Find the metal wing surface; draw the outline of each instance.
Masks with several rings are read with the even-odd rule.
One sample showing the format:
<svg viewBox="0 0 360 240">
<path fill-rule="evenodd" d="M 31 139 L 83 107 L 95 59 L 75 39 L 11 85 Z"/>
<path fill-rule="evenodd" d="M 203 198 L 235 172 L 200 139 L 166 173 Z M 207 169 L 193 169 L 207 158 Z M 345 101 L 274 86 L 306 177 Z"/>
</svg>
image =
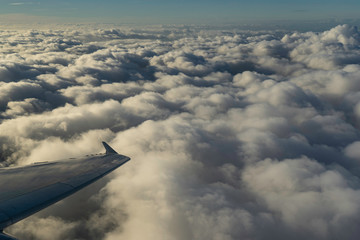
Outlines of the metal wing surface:
<svg viewBox="0 0 360 240">
<path fill-rule="evenodd" d="M 110 146 L 103 142 L 106 152 L 105 154 L 90 155 L 82 158 L 65 160 L 54 162 L 50 162 L 36 163 L 28 166 L 9 168 L 0 168 L 0 239 L 14 239 L 10 237 L 2 234 L 2 230 L 8 226 L 13 224 L 68 196 L 83 188 L 117 168 L 131 159 L 130 158 L 116 153 Z"/>
</svg>

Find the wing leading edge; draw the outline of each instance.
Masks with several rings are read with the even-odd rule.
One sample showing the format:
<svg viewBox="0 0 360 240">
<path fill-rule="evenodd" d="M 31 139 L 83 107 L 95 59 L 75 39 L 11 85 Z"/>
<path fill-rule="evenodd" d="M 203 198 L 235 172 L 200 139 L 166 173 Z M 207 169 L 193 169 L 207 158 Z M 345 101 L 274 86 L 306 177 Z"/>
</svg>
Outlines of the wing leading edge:
<svg viewBox="0 0 360 240">
<path fill-rule="evenodd" d="M 0 240 L 13 238 L 2 233 L 3 229 L 39 211 L 72 194 L 104 176 L 130 160 L 129 157 L 119 154 L 108 145 L 107 143 L 103 142 L 106 152 L 105 154 L 96 154 L 77 159 L 71 159 L 54 162 L 44 162 L 21 167 L 9 168 L 0 168 Z"/>
</svg>

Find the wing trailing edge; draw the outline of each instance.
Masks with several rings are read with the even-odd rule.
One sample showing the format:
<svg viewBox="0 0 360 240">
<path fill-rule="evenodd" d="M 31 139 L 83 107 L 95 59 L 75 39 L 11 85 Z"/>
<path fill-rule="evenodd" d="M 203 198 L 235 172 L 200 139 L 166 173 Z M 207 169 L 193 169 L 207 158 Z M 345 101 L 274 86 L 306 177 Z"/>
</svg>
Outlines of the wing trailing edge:
<svg viewBox="0 0 360 240">
<path fill-rule="evenodd" d="M 2 232 L 0 232 L 0 240 L 17 240 L 17 239 L 13 237 Z"/>
</svg>

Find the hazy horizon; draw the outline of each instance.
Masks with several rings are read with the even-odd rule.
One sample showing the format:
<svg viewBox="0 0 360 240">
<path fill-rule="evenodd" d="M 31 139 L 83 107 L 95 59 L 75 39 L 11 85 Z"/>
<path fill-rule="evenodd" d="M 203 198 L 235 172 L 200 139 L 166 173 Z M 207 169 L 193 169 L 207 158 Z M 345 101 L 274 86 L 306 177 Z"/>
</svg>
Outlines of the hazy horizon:
<svg viewBox="0 0 360 240">
<path fill-rule="evenodd" d="M 359 1 L 346 0 L 341 2 L 335 1 L 323 1 L 325 0 L 311 1 L 291 2 L 279 0 L 269 2 L 264 0 L 248 1 L 237 1 L 233 0 L 217 1 L 213 0 L 183 1 L 170 1 L 158 0 L 149 2 L 144 0 L 130 1 L 117 1 L 113 0 L 99 1 L 92 0 L 88 1 L 83 0 L 71 1 L 67 0 L 63 1 L 47 1 L 43 0 L 33 1 L 23 1 L 3 0 L 0 9 L 0 22 L 38 23 L 36 22 L 51 23 L 101 23 L 124 24 L 209 24 L 213 25 L 230 24 L 254 24 L 277 23 L 288 21 L 296 23 L 309 22 L 317 23 L 326 22 L 335 22 L 339 24 L 355 22 L 359 22 L 358 10 L 360 7 Z"/>
</svg>

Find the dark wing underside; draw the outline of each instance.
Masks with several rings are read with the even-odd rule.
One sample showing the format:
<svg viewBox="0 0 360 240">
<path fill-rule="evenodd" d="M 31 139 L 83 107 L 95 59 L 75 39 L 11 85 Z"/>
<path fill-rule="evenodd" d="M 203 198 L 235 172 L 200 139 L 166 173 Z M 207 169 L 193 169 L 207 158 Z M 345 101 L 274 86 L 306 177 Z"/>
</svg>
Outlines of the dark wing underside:
<svg viewBox="0 0 360 240">
<path fill-rule="evenodd" d="M 78 159 L 72 159 L 55 162 L 43 163 L 35 164 L 23 167 L 9 168 L 0 168 L 0 230 L 23 219 L 52 204 L 70 195 L 93 182 L 117 168 L 129 160 L 130 158 L 116 153 L 110 146 L 104 143 L 106 150 L 106 154 L 93 155 Z M 0 239 L 13 239 L 3 235 L 0 233 Z"/>
</svg>

